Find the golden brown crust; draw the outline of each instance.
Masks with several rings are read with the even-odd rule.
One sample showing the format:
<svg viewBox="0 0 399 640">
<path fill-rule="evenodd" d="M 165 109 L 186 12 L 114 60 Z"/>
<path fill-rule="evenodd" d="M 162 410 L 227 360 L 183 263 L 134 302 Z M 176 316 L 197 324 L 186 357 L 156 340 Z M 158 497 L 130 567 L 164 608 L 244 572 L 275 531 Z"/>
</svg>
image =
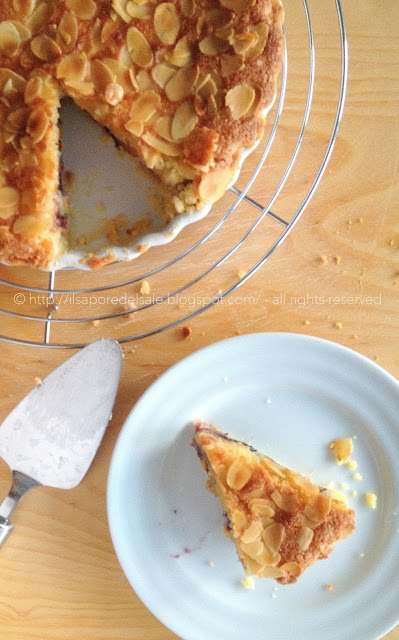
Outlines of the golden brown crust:
<svg viewBox="0 0 399 640">
<path fill-rule="evenodd" d="M 269 458 L 260 454 L 245 444 L 234 440 L 211 425 L 198 422 L 194 442 L 203 465 L 208 473 L 208 489 L 220 499 L 228 519 L 226 533 L 235 543 L 239 557 L 247 574 L 262 577 L 272 577 L 282 584 L 288 584 L 296 581 L 303 571 L 319 559 L 327 558 L 338 540 L 345 538 L 354 531 L 354 512 L 301 475 L 279 465 Z"/>
<path fill-rule="evenodd" d="M 129 151 L 137 154 L 168 188 L 174 212 L 192 211 L 218 199 L 232 180 L 245 147 L 252 147 L 262 135 L 266 111 L 275 97 L 276 79 L 283 59 L 282 10 L 280 0 L 174 0 L 167 2 L 149 0 L 49 0 L 39 3 L 28 0 L 0 0 L 0 162 L 0 225 L 15 235 L 16 243 L 7 242 L 7 247 L 30 244 L 38 265 L 46 267 L 61 250 L 60 233 L 53 232 L 57 224 L 58 148 L 57 113 L 60 95 L 66 94 L 112 132 Z M 22 248 L 13 258 L 11 249 L 0 245 L 0 260 L 24 260 Z M 27 215 L 32 219 L 17 224 L 18 218 Z M 50 247 L 46 257 L 44 246 Z"/>
</svg>

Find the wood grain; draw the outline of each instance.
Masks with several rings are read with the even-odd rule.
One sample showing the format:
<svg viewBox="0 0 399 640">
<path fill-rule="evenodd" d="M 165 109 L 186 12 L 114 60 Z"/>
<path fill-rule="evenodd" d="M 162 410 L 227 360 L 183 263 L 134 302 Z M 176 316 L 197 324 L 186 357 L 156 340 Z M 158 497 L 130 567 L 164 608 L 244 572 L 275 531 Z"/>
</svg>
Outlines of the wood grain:
<svg viewBox="0 0 399 640">
<path fill-rule="evenodd" d="M 238 291 L 232 304 L 218 304 L 190 322 L 192 336 L 184 341 L 179 327 L 124 347 L 125 358 L 121 383 L 112 420 L 98 454 L 84 482 L 68 493 L 39 487 L 27 495 L 13 518 L 16 530 L 1 551 L 0 628 L 6 640 L 172 640 L 177 637 L 153 617 L 130 588 L 117 561 L 108 532 L 105 502 L 107 471 L 115 440 L 131 407 L 152 382 L 170 366 L 198 348 L 239 333 L 281 331 L 311 334 L 339 342 L 378 362 L 393 375 L 399 377 L 399 247 L 397 150 L 399 146 L 398 107 L 398 34 L 399 4 L 386 0 L 343 3 L 349 42 L 350 62 L 347 104 L 332 159 L 314 198 L 291 235 L 256 274 Z M 310 2 L 317 54 L 315 97 L 304 144 L 274 212 L 289 220 L 302 200 L 325 151 L 335 112 L 339 62 L 333 2 Z M 251 190 L 251 197 L 264 204 L 281 177 L 295 143 L 306 99 L 308 58 L 304 19 L 299 0 L 287 0 L 287 38 L 290 63 L 286 105 L 278 132 L 260 179 Z M 0 343 L 1 381 L 0 421 L 32 387 L 35 376 L 44 377 L 71 353 Z M 227 251 L 254 219 L 253 207 L 246 205 L 200 250 L 195 260 L 189 259 L 151 281 L 152 292 L 171 291 Z M 122 336 L 180 318 L 190 310 L 189 302 L 174 303 L 126 323 L 126 319 L 56 327 L 51 337 L 60 342 L 77 337 L 84 343 L 105 335 Z M 278 224 L 267 220 L 231 258 L 190 290 L 198 296 L 208 296 L 234 283 L 239 271 L 251 268 L 281 231 Z M 125 279 L 160 261 L 174 257 L 215 223 L 233 198 L 230 193 L 205 222 L 186 229 L 172 245 L 145 255 L 140 265 L 118 266 L 83 277 L 85 283 L 105 284 L 119 277 Z M 40 340 L 43 326 L 1 316 L 1 333 Z M 43 274 L 1 267 L 1 278 L 14 277 L 37 286 L 43 285 Z M 14 291 L 4 286 L 0 291 L 0 305 L 15 312 Z M 0 464 L 0 488 L 3 496 L 9 488 L 9 472 L 4 463 Z M 374 303 L 343 304 L 343 296 L 370 296 Z M 58 282 L 79 286 L 83 276 L 63 274 Z M 244 169 L 240 184 L 251 174 L 258 152 Z M 65 301 L 60 312 L 66 316 L 80 311 Z M 120 293 L 138 293 L 138 284 L 123 288 Z M 32 301 L 35 312 L 44 314 L 43 303 Z M 399 626 L 385 637 L 399 640 Z M 99 303 L 94 303 L 93 312 L 110 309 Z M 320 302 L 321 297 L 339 301 Z"/>
</svg>

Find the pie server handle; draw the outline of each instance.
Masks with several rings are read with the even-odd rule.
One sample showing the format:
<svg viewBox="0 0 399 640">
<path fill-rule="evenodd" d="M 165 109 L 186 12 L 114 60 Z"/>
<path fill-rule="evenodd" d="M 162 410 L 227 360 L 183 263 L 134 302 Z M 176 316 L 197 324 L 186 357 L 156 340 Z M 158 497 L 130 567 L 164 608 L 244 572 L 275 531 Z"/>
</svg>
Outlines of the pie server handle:
<svg viewBox="0 0 399 640">
<path fill-rule="evenodd" d="M 11 488 L 9 493 L 0 505 L 0 547 L 1 547 L 14 527 L 10 520 L 10 517 L 15 508 L 25 493 L 32 488 L 39 485 L 39 483 L 28 476 L 18 471 L 13 471 L 13 479 Z"/>
</svg>

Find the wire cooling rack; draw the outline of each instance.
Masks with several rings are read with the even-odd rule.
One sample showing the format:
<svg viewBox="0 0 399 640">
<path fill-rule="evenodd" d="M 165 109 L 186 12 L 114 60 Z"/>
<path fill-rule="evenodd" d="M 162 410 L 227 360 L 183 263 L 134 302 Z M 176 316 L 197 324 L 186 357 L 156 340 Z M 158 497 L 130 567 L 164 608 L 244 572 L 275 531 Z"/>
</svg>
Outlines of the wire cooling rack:
<svg viewBox="0 0 399 640">
<path fill-rule="evenodd" d="M 225 299 L 261 268 L 290 232 L 308 205 L 318 186 L 332 153 L 343 111 L 346 93 L 348 57 L 344 18 L 340 0 L 325 1 L 322 11 L 317 0 L 285 0 L 285 58 L 281 76 L 278 96 L 273 110 L 269 114 L 269 128 L 249 179 L 242 185 L 232 187 L 220 216 L 216 221 L 212 218 L 204 234 L 203 221 L 191 226 L 196 228 L 193 242 L 190 234 L 187 248 L 178 244 L 178 252 L 165 260 L 164 247 L 159 248 L 153 262 L 143 262 L 144 268 L 140 266 L 143 257 L 118 267 L 114 274 L 112 265 L 103 268 L 100 282 L 97 274 L 74 271 L 66 272 L 34 273 L 34 287 L 31 277 L 21 276 L 18 269 L 2 267 L 5 276 L 0 283 L 5 299 L 13 301 L 14 308 L 7 303 L 0 311 L 1 325 L 8 335 L 0 335 L 0 339 L 12 343 L 50 348 L 79 348 L 92 341 L 92 336 L 85 334 L 84 328 L 89 323 L 97 327 L 104 326 L 104 335 L 115 338 L 121 343 L 126 343 L 156 334 L 188 321 L 212 306 Z M 306 142 L 318 79 L 323 79 L 323 70 L 318 71 L 318 46 L 315 40 L 314 22 L 321 22 L 324 28 L 326 19 L 330 28 L 329 37 L 336 54 L 338 49 L 340 64 L 335 70 L 336 84 L 330 130 L 323 132 L 323 148 L 320 162 L 312 169 L 313 173 L 306 176 L 306 190 L 301 192 L 301 200 L 292 207 L 290 215 L 277 213 L 283 190 L 290 184 L 300 151 L 305 157 L 314 151 Z M 215 272 L 258 234 L 265 221 L 273 225 L 273 233 L 267 233 L 268 247 L 261 243 L 262 253 L 244 274 L 239 273 L 234 282 L 211 296 L 203 297 L 195 307 L 177 317 L 171 312 L 170 300 L 181 300 L 183 294 L 195 297 L 196 286 Z M 251 195 L 254 185 L 258 186 L 274 142 L 279 131 L 284 129 L 283 115 L 293 110 L 289 93 L 292 61 L 297 78 L 306 74 L 305 97 L 289 155 L 280 163 L 281 171 L 265 205 Z M 158 277 L 164 290 L 160 295 L 144 298 L 141 303 L 103 309 L 101 305 L 90 306 L 90 313 L 82 313 L 82 301 L 123 300 L 117 293 L 130 291 L 144 281 L 151 283 Z M 241 206 L 251 213 L 249 226 L 241 236 L 234 238 L 232 246 L 219 255 L 217 243 L 206 249 L 223 230 Z M 307 48 L 301 40 L 301 69 L 295 71 L 298 55 L 298 36 L 290 25 L 290 15 L 301 16 Z M 171 291 L 167 287 L 169 273 L 174 269 L 179 273 L 182 284 Z M 137 324 L 131 320 L 145 313 L 150 313 L 154 316 L 140 326 L 137 332 L 132 331 Z M 319 47 L 323 58 L 324 40 L 322 35 Z M 97 286 L 85 286 L 88 278 L 91 285 L 97 281 Z M 185 307 L 177 304 L 174 311 Z M 30 339 L 34 323 L 34 339 Z M 61 279 L 62 288 L 56 286 Z"/>
</svg>

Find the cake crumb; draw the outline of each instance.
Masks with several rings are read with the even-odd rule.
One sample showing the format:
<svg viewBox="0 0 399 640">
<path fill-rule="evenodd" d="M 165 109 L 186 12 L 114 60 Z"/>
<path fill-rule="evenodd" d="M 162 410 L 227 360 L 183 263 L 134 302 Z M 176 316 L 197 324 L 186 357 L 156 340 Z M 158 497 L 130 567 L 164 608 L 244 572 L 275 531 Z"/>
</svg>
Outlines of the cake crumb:
<svg viewBox="0 0 399 640">
<path fill-rule="evenodd" d="M 340 264 L 341 260 L 341 256 L 338 256 L 338 255 L 334 257 L 334 260 L 336 264 Z"/>
<path fill-rule="evenodd" d="M 332 441 L 329 446 L 330 450 L 333 450 L 335 455 L 335 459 L 338 465 L 342 465 L 348 461 L 353 450 L 353 443 L 352 438 L 342 438 L 337 440 Z"/>
<path fill-rule="evenodd" d="M 274 600 L 277 596 L 277 594 L 273 592 L 271 595 L 271 596 Z"/>
<path fill-rule="evenodd" d="M 357 473 L 353 475 L 353 479 L 359 481 L 361 481 L 363 479 L 360 473 Z"/>
<path fill-rule="evenodd" d="M 244 277 L 247 273 L 247 271 L 240 269 L 237 273 L 237 275 L 240 279 Z"/>
<path fill-rule="evenodd" d="M 182 329 L 182 335 L 183 339 L 187 339 L 191 336 L 192 332 L 192 331 L 191 327 L 187 326 L 184 326 Z"/>
<path fill-rule="evenodd" d="M 358 495 L 358 491 L 356 490 L 352 490 L 352 496 L 356 497 Z"/>
<path fill-rule="evenodd" d="M 214 563 L 211 559 L 211 561 L 209 561 L 209 565 L 212 569 L 215 565 Z"/>
<path fill-rule="evenodd" d="M 354 334 L 353 333 L 352 338 L 357 339 L 360 337 L 356 334 Z"/>
<path fill-rule="evenodd" d="M 43 382 L 42 382 L 41 378 L 36 376 L 34 379 L 35 385 L 37 387 L 38 387 L 42 386 Z"/>
<path fill-rule="evenodd" d="M 228 379 L 227 377 L 223 377 L 223 382 L 226 383 L 227 383 Z"/>
<path fill-rule="evenodd" d="M 249 576 L 246 577 L 241 580 L 241 582 L 242 586 L 246 589 L 250 589 L 254 590 L 255 588 L 255 586 L 253 578 Z"/>
<path fill-rule="evenodd" d="M 348 460 L 347 465 L 350 470 L 356 470 L 358 466 L 358 465 L 357 461 L 353 460 Z"/>
<path fill-rule="evenodd" d="M 304 325 L 308 325 L 306 326 L 310 325 L 310 320 L 305 320 L 304 323 Z"/>
<path fill-rule="evenodd" d="M 343 490 L 349 490 L 349 485 L 345 482 L 341 482 L 340 485 Z"/>
<path fill-rule="evenodd" d="M 359 554 L 359 558 L 362 558 L 366 555 L 362 552 L 360 553 Z"/>
<path fill-rule="evenodd" d="M 271 398 L 269 396 L 266 400 L 266 404 L 271 404 L 272 402 Z"/>
<path fill-rule="evenodd" d="M 151 290 L 149 282 L 147 280 L 143 280 L 141 284 L 140 291 L 140 293 L 144 295 L 148 295 L 149 294 Z"/>
<path fill-rule="evenodd" d="M 333 590 L 333 586 L 330 582 L 328 585 L 327 583 L 327 590 L 329 590 L 329 591 Z"/>
<path fill-rule="evenodd" d="M 328 257 L 326 255 L 323 255 L 319 256 L 319 261 L 323 264 L 327 264 L 328 262 Z"/>
<path fill-rule="evenodd" d="M 365 499 L 368 506 L 372 509 L 376 509 L 377 505 L 377 496 L 373 493 L 366 493 L 365 495 Z"/>
<path fill-rule="evenodd" d="M 97 320 L 93 320 L 92 319 L 91 324 L 95 327 L 99 326 L 100 322 L 100 320 L 96 319 Z"/>
<path fill-rule="evenodd" d="M 126 311 L 130 311 L 132 312 L 127 314 L 127 318 L 132 319 L 134 318 L 133 308 L 134 310 L 136 307 L 135 303 L 131 301 L 129 302 L 128 302 L 123 306 L 123 310 Z"/>
<path fill-rule="evenodd" d="M 334 323 L 334 327 L 338 329 L 342 329 L 343 327 L 343 326 L 342 322 L 338 321 Z"/>
</svg>

